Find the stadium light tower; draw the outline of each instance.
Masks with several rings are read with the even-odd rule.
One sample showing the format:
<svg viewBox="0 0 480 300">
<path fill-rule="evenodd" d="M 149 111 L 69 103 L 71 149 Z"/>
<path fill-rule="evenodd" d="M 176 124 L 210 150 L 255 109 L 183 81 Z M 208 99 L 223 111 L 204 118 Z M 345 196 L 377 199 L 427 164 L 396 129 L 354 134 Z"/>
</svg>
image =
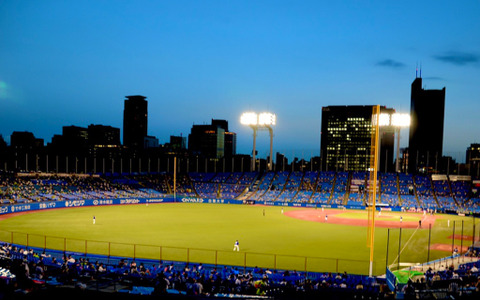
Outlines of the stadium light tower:
<svg viewBox="0 0 480 300">
<path fill-rule="evenodd" d="M 396 148 L 396 172 L 399 172 L 399 158 L 400 138 L 400 132 L 401 128 L 409 127 L 410 125 L 411 120 L 410 119 L 410 115 L 406 113 L 396 113 L 392 115 L 392 126 L 394 126 L 396 130 L 397 143 Z"/>
<path fill-rule="evenodd" d="M 257 130 L 268 129 L 270 136 L 270 157 L 268 165 L 268 170 L 272 170 L 273 166 L 273 131 L 272 126 L 276 125 L 276 115 L 271 113 L 266 112 L 258 114 L 254 112 L 246 112 L 241 115 L 240 121 L 242 125 L 250 126 L 253 130 L 253 140 L 252 163 L 252 171 L 255 171 L 255 164 L 256 140 Z"/>
<path fill-rule="evenodd" d="M 367 245 L 370 249 L 370 255 L 369 276 L 372 276 L 373 270 L 374 245 L 375 227 L 376 200 L 377 188 L 377 177 L 379 146 L 379 128 L 386 123 L 385 119 L 387 116 L 380 114 L 380 105 L 375 105 L 372 110 L 372 129 L 371 136 L 370 159 L 369 176 L 367 188 L 368 194 L 368 200 L 367 205 L 368 216 L 367 239 Z"/>
<path fill-rule="evenodd" d="M 375 220 L 376 206 L 377 184 L 378 159 L 380 146 L 379 135 L 380 127 L 394 127 L 397 131 L 397 172 L 398 170 L 398 162 L 399 136 L 400 128 L 407 126 L 410 122 L 410 116 L 407 114 L 401 114 L 393 113 L 395 114 L 380 113 L 380 105 L 373 106 L 372 115 L 372 127 L 371 142 L 370 163 L 369 172 L 370 170 L 368 192 L 369 192 L 368 199 L 368 208 L 367 206 L 368 214 L 367 245 L 370 249 L 370 257 L 369 276 L 372 276 L 373 270 L 374 239 L 375 233 Z"/>
<path fill-rule="evenodd" d="M 397 141 L 396 146 L 396 172 L 400 171 L 399 170 L 399 154 L 400 136 L 400 132 L 401 128 L 408 127 L 410 126 L 410 115 L 406 113 L 392 113 L 394 114 L 381 113 L 379 123 L 380 127 L 385 127 L 389 126 L 395 128 Z"/>
</svg>

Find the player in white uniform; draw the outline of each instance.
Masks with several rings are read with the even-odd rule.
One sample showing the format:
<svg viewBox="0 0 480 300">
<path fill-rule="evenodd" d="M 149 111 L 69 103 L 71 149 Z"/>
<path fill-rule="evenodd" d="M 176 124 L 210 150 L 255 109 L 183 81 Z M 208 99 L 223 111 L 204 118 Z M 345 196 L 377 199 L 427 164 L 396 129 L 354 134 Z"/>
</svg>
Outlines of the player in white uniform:
<svg viewBox="0 0 480 300">
<path fill-rule="evenodd" d="M 239 251 L 239 242 L 240 241 L 236 240 L 234 246 L 233 251 Z"/>
</svg>

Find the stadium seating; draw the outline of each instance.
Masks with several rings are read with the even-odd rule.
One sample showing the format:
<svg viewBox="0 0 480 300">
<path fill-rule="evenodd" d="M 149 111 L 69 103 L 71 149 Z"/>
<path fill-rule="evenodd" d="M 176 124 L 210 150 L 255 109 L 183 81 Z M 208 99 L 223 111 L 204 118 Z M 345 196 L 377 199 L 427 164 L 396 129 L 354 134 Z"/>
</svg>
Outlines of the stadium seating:
<svg viewBox="0 0 480 300">
<path fill-rule="evenodd" d="M 379 173 L 380 189 L 380 203 L 387 204 L 393 206 L 399 206 L 399 194 L 397 186 L 397 174 L 393 173 Z"/>
<path fill-rule="evenodd" d="M 289 172 L 284 171 L 280 171 L 280 172 L 275 173 L 270 186 L 266 191 L 258 200 L 267 201 L 275 201 L 279 195 L 283 192 L 283 190 L 285 187 L 287 180 Z"/>
<path fill-rule="evenodd" d="M 423 207 L 427 209 L 439 209 L 438 204 L 434 197 L 431 181 L 428 176 L 419 174 L 413 177 L 414 179 L 415 188 L 418 200 L 420 207 Z"/>
<path fill-rule="evenodd" d="M 315 190 L 317 184 L 318 172 L 314 171 L 306 171 L 303 176 L 299 189 L 294 199 L 294 201 L 302 203 L 310 202 L 311 197 Z"/>
<path fill-rule="evenodd" d="M 339 295 L 355 297 L 371 297 L 379 294 L 381 285 L 385 285 L 385 279 L 363 275 L 340 273 L 298 272 L 294 270 L 271 270 L 267 268 L 226 266 L 170 261 L 161 261 L 83 254 L 33 248 L 23 248 L 6 243 L 1 245 L 2 259 L 8 259 L 12 271 L 0 269 L 1 274 L 11 274 L 10 277 L 15 277 L 14 272 L 18 274 L 18 280 L 11 283 L 19 296 L 30 288 L 30 282 L 34 281 L 45 289 L 56 289 L 66 287 L 78 294 L 78 287 L 95 286 L 113 286 L 109 290 L 119 297 L 119 293 L 126 293 L 132 295 L 155 295 L 160 296 L 175 295 L 175 299 L 195 299 L 194 296 L 214 297 L 220 299 L 234 298 L 269 299 L 280 297 L 295 298 L 325 298 L 330 292 Z M 22 277 L 23 273 L 17 273 L 21 268 L 25 269 L 26 264 L 31 271 L 28 277 Z M 361 284 L 362 290 L 357 289 Z M 123 287 L 115 290 L 116 286 Z"/>
<path fill-rule="evenodd" d="M 258 200 L 269 190 L 272 183 L 273 177 L 274 179 L 275 173 L 273 172 L 267 172 L 260 180 L 259 186 L 257 188 L 252 198 L 254 200 Z"/>
<path fill-rule="evenodd" d="M 347 186 L 349 174 L 348 172 L 337 172 L 336 175 L 334 185 L 332 198 L 331 203 L 336 204 L 345 204 L 345 197 L 347 190 Z"/>
<path fill-rule="evenodd" d="M 446 175 L 436 175 L 435 178 L 432 178 L 433 188 L 434 193 L 436 196 L 439 207 L 444 209 L 453 210 L 458 206 L 452 193 L 449 184 L 448 179 Z"/>
<path fill-rule="evenodd" d="M 455 198 L 458 204 L 461 205 L 465 203 L 469 198 L 471 189 L 472 189 L 471 183 L 470 181 L 462 180 L 458 180 L 452 181 L 451 179 L 451 186 L 453 195 Z"/>
<path fill-rule="evenodd" d="M 193 182 L 193 186 L 199 197 L 204 198 L 217 198 L 219 188 L 219 184 L 218 183 L 210 182 Z"/>
<path fill-rule="evenodd" d="M 248 186 L 249 185 L 244 185 L 228 183 L 223 183 L 221 184 L 220 185 L 219 198 L 222 199 L 235 199 L 239 196 L 245 191 Z"/>
<path fill-rule="evenodd" d="M 364 203 L 365 189 L 367 177 L 367 173 L 365 172 L 353 172 L 351 176 L 348 192 L 348 200 L 347 204 L 350 205 L 363 205 Z"/>
<path fill-rule="evenodd" d="M 68 176 L 44 175 L 18 176 L 3 173 L 0 177 L 0 205 L 7 205 L 19 203 L 84 199 L 107 199 L 139 197 L 143 198 L 164 197 L 175 192 L 179 197 L 198 197 L 212 199 L 246 199 L 250 200 L 345 205 L 364 206 L 366 198 L 364 194 L 367 172 L 304 171 L 273 171 L 260 174 L 256 172 L 234 172 L 204 173 L 194 172 L 177 174 L 175 186 L 172 174 L 164 172 L 160 173 L 106 174 L 102 176 Z M 398 206 L 407 209 L 420 209 L 443 210 L 463 212 L 477 212 L 480 208 L 478 188 L 473 186 L 471 177 L 438 175 L 378 173 L 378 192 L 377 203 L 394 207 Z"/>
<path fill-rule="evenodd" d="M 326 172 L 319 172 L 317 178 L 317 183 L 315 189 L 315 191 L 311 197 L 310 202 L 317 203 L 325 203 L 325 204 L 329 203 L 331 198 L 333 189 L 333 185 L 335 180 L 336 173 L 332 171 Z"/>
</svg>

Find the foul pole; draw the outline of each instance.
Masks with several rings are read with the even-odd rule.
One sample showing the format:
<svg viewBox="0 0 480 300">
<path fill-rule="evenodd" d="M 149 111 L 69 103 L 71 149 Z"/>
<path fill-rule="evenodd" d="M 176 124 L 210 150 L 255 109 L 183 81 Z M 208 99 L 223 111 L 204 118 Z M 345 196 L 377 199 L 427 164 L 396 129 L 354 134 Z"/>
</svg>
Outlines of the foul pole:
<svg viewBox="0 0 480 300">
<path fill-rule="evenodd" d="M 373 106 L 372 113 L 372 126 L 371 139 L 369 177 L 367 189 L 368 193 L 367 206 L 368 204 L 368 230 L 367 245 L 370 249 L 370 253 L 369 276 L 373 276 L 373 268 L 374 246 L 375 222 L 376 203 L 377 185 L 378 154 L 379 143 L 380 109 L 380 105 L 375 105 L 377 106 Z"/>
</svg>

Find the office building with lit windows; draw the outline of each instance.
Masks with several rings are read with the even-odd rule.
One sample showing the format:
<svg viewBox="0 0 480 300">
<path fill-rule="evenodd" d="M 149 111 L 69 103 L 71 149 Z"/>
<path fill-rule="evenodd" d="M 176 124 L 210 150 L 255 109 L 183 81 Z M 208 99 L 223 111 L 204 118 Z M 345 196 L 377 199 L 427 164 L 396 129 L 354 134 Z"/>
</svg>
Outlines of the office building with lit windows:
<svg viewBox="0 0 480 300">
<path fill-rule="evenodd" d="M 373 105 L 367 105 L 365 106 L 328 106 L 322 108 L 321 133 L 321 170 L 326 171 L 367 171 L 370 165 L 370 151 L 372 128 L 372 117 Z M 394 129 L 387 127 L 381 129 L 379 140 L 380 149 L 379 162 L 379 171 L 386 172 L 394 171 Z M 395 112 L 392 108 L 381 107 L 381 113 L 393 114 Z"/>
</svg>

